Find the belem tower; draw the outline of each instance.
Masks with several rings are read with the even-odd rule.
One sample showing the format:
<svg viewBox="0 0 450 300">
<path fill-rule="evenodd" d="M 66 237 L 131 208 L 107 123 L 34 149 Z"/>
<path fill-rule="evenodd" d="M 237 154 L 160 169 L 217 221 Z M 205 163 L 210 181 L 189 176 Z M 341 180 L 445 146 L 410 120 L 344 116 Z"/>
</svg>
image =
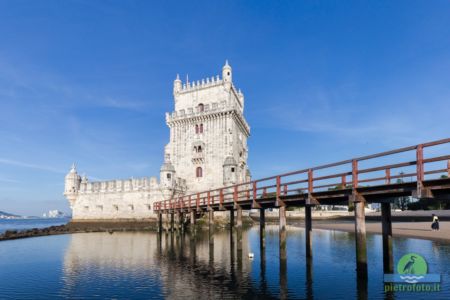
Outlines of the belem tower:
<svg viewBox="0 0 450 300">
<path fill-rule="evenodd" d="M 159 180 L 155 177 L 133 178 L 90 182 L 86 176 L 79 176 L 74 164 L 66 176 L 64 194 L 71 206 L 73 220 L 95 220 L 148 219 L 156 217 L 153 213 L 153 202 L 170 199 L 185 194 L 189 194 L 251 180 L 247 163 L 248 153 L 247 140 L 251 131 L 244 117 L 244 94 L 233 85 L 231 66 L 226 62 L 222 69 L 222 79 L 218 76 L 191 82 L 187 80 L 184 84 L 177 75 L 173 85 L 174 111 L 166 114 L 166 123 L 170 130 L 170 140 L 164 150 L 164 161 L 160 169 Z"/>
</svg>

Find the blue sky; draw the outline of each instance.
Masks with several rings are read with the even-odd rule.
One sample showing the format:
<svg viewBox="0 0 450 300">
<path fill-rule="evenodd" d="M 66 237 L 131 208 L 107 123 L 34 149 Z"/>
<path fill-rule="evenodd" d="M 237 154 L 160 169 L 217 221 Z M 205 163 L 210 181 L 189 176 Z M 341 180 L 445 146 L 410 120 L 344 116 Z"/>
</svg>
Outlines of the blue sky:
<svg viewBox="0 0 450 300">
<path fill-rule="evenodd" d="M 169 141 L 163 113 L 172 110 L 172 83 L 177 73 L 195 80 L 220 73 L 226 58 L 232 66 L 234 82 L 246 95 L 246 117 L 252 129 L 249 145 L 249 164 L 254 178 L 442 138 L 449 137 L 450 95 L 450 1 L 132 1 L 0 1 L 0 210 L 27 215 L 39 215 L 50 209 L 69 211 L 63 192 L 63 178 L 73 161 L 92 179 L 105 179 L 158 175 L 163 158 L 163 147 Z"/>
</svg>

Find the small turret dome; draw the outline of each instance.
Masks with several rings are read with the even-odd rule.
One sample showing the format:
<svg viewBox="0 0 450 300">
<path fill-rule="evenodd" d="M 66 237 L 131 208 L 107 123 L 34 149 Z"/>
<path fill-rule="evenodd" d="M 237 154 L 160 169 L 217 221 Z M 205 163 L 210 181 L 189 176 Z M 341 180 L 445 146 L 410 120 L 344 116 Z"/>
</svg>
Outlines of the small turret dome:
<svg viewBox="0 0 450 300">
<path fill-rule="evenodd" d="M 160 171 L 163 172 L 175 172 L 175 169 L 173 165 L 169 162 L 165 162 L 161 167 Z"/>
<path fill-rule="evenodd" d="M 236 166 L 237 164 L 235 160 L 232 156 L 227 156 L 225 160 L 223 166 Z"/>
</svg>

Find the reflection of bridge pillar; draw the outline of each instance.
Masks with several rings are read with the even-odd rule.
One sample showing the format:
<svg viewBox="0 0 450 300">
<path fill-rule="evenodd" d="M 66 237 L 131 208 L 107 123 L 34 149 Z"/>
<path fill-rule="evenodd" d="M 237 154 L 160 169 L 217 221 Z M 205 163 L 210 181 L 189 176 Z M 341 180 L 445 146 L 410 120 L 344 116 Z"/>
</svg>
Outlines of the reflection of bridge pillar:
<svg viewBox="0 0 450 300">
<path fill-rule="evenodd" d="M 237 251 L 241 251 L 242 253 L 242 209 L 239 205 L 237 208 L 237 217 L 236 226 L 237 244 Z M 239 256 L 239 253 L 238 254 Z"/>
<path fill-rule="evenodd" d="M 357 270 L 358 278 L 367 278 L 368 274 L 367 273 L 367 260 L 366 237 L 365 214 L 365 202 L 360 200 L 355 202 L 354 201 L 355 221 L 355 230 L 356 250 Z"/>
<path fill-rule="evenodd" d="M 286 230 L 286 205 L 285 207 L 284 205 L 279 207 L 279 251 L 280 259 L 282 260 L 286 260 L 287 256 L 286 249 L 286 239 L 287 235 Z"/>
<path fill-rule="evenodd" d="M 280 284 L 280 299 L 287 299 L 288 297 L 288 293 L 287 274 L 287 260 L 285 259 L 281 259 L 280 257 L 280 272 L 279 276 Z"/>
<path fill-rule="evenodd" d="M 264 249 L 265 247 L 265 210 L 264 208 L 260 208 L 260 221 L 259 219 L 260 227 L 260 249 Z"/>
<path fill-rule="evenodd" d="M 214 210 L 212 209 L 211 208 L 208 212 L 209 237 L 209 243 L 210 245 L 214 243 Z"/>
<path fill-rule="evenodd" d="M 312 222 L 311 209 L 311 205 L 305 205 L 305 236 L 306 242 L 305 240 L 306 246 L 306 257 L 311 259 L 312 255 Z"/>
<path fill-rule="evenodd" d="M 174 230 L 174 214 L 173 210 L 170 214 L 170 231 L 173 232 Z"/>
<path fill-rule="evenodd" d="M 313 263 L 311 258 L 306 258 L 306 298 L 309 299 L 313 299 Z"/>
<path fill-rule="evenodd" d="M 393 263 L 392 240 L 392 233 L 391 210 L 391 206 L 388 202 L 386 203 L 381 203 L 382 221 L 382 227 L 383 249 L 383 261 L 384 273 L 393 273 Z"/>
</svg>

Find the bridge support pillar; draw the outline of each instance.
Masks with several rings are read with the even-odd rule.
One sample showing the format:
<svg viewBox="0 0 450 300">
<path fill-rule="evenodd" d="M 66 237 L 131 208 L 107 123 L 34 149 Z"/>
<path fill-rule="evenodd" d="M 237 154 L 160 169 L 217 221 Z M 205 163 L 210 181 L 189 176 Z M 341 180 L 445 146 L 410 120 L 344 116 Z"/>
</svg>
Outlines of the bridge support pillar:
<svg viewBox="0 0 450 300">
<path fill-rule="evenodd" d="M 158 233 L 161 234 L 162 232 L 162 225 L 163 227 L 162 220 L 162 215 L 161 211 L 158 211 L 158 218 L 157 223 L 158 221 L 157 227 Z"/>
<path fill-rule="evenodd" d="M 174 230 L 174 212 L 171 212 L 170 215 L 170 231 L 173 232 Z"/>
<path fill-rule="evenodd" d="M 209 237 L 209 245 L 214 244 L 214 211 L 213 209 L 209 209 L 208 213 Z"/>
<path fill-rule="evenodd" d="M 259 221 L 260 225 L 260 248 L 263 249 L 265 248 L 265 210 L 264 208 L 260 208 L 260 217 Z"/>
<path fill-rule="evenodd" d="M 230 231 L 232 231 L 235 224 L 234 217 L 234 212 L 235 212 L 233 208 L 231 208 L 230 213 Z"/>
<path fill-rule="evenodd" d="M 181 212 L 180 214 L 180 218 L 181 224 L 180 222 L 181 228 L 181 233 L 184 234 L 185 230 L 185 213 Z"/>
<path fill-rule="evenodd" d="M 164 225 L 166 234 L 168 234 L 168 233 L 170 229 L 170 224 L 169 226 L 170 221 L 169 214 L 167 211 L 165 214 L 164 220 L 165 218 L 164 223 Z"/>
<path fill-rule="evenodd" d="M 391 205 L 388 201 L 387 203 L 381 203 L 382 221 L 382 228 L 383 250 L 383 265 L 384 273 L 393 273 L 393 262 L 392 239 L 392 232 L 391 209 Z"/>
<path fill-rule="evenodd" d="M 305 208 L 305 235 L 306 253 L 306 257 L 311 259 L 312 255 L 312 216 L 311 212 L 312 206 L 310 205 L 306 205 Z"/>
<path fill-rule="evenodd" d="M 279 207 L 279 251 L 280 259 L 282 260 L 286 260 L 287 256 L 286 249 L 286 239 L 287 235 L 286 230 L 286 205 L 285 207 L 284 205 Z"/>
<path fill-rule="evenodd" d="M 354 201 L 355 223 L 355 234 L 356 250 L 356 254 L 357 274 L 358 278 L 368 278 L 367 267 L 367 258 L 366 237 L 365 214 L 365 201 Z"/>
<path fill-rule="evenodd" d="M 196 232 L 196 215 L 195 217 L 196 212 L 193 210 L 191 210 L 190 213 L 190 228 L 191 234 L 195 234 Z"/>
<path fill-rule="evenodd" d="M 175 229 L 178 236 L 181 232 L 182 220 L 182 213 L 180 211 L 178 211 L 176 212 L 175 213 L 176 218 Z"/>
<path fill-rule="evenodd" d="M 242 253 L 242 209 L 243 208 L 239 207 L 237 209 L 237 216 L 236 227 L 237 245 L 237 251 L 241 251 Z"/>
</svg>

